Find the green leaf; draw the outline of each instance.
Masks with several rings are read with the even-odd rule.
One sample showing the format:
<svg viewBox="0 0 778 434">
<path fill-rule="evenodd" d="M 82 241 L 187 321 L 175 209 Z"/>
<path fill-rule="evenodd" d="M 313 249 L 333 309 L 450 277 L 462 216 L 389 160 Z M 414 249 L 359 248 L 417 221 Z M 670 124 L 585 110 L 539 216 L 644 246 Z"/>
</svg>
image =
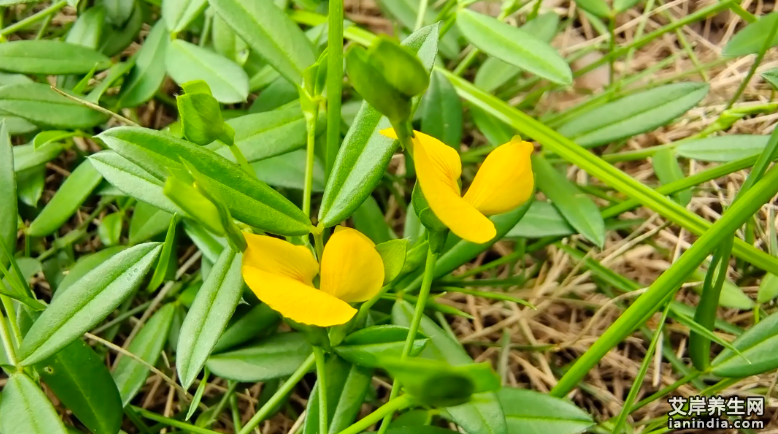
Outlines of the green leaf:
<svg viewBox="0 0 778 434">
<path fill-rule="evenodd" d="M 116 434 L 120 429 L 123 417 L 123 406 L 116 386 L 103 360 L 82 340 L 76 340 L 49 358 L 35 365 L 36 370 L 46 384 L 63 404 L 94 434 Z"/>
<path fill-rule="evenodd" d="M 34 132 L 38 130 L 38 126 L 30 122 L 25 119 L 19 117 L 11 116 L 0 114 L 0 121 L 4 121 L 8 130 L 9 134 L 14 135 L 21 135 L 30 133 Z"/>
<path fill-rule="evenodd" d="M 248 77 L 242 68 L 230 60 L 214 52 L 182 40 L 177 39 L 172 41 L 166 51 L 165 60 L 166 70 L 173 80 L 180 85 L 187 82 L 198 80 L 206 81 L 211 89 L 214 97 L 221 103 L 239 103 L 245 101 L 249 93 L 249 86 Z"/>
<path fill-rule="evenodd" d="M 140 1 L 133 1 L 135 5 L 132 14 L 123 26 L 106 24 L 104 29 L 101 43 L 98 51 L 108 56 L 113 56 L 120 53 L 134 41 L 139 33 L 144 22 L 143 11 Z M 129 0 L 117 0 L 120 1 L 131 1 Z"/>
<path fill-rule="evenodd" d="M 270 82 L 267 86 L 254 101 L 249 109 L 249 113 L 255 113 L 264 112 L 280 108 L 291 102 L 299 99 L 299 94 L 298 87 L 276 73 L 276 78 Z M 252 91 L 255 91 L 252 80 Z"/>
<path fill-rule="evenodd" d="M 197 80 L 181 84 L 185 94 L 176 96 L 176 101 L 179 114 L 182 135 L 189 141 L 202 146 L 218 140 L 228 145 L 233 145 L 234 130 L 225 124 L 218 101 L 214 98 L 207 83 L 201 80 Z"/>
<path fill-rule="evenodd" d="M 13 147 L 13 154 L 14 168 L 17 173 L 29 169 L 42 166 L 46 163 L 58 157 L 65 148 L 65 146 L 59 143 L 51 143 L 35 150 L 33 143 Z"/>
<path fill-rule="evenodd" d="M 493 393 L 482 393 L 474 396 L 471 402 L 446 409 L 454 421 L 463 428 L 466 432 L 484 434 L 507 434 L 508 430 L 503 412 L 497 399 L 497 395 Z M 420 356 L 436 360 L 446 361 L 454 366 L 469 364 L 473 362 L 464 349 L 433 321 L 427 317 L 423 316 L 418 331 L 431 340 L 422 352 Z M 414 306 L 402 300 L 397 300 L 392 310 L 392 323 L 403 326 L 409 326 L 414 313 Z"/>
<path fill-rule="evenodd" d="M 234 350 L 213 355 L 209 358 L 206 365 L 212 373 L 221 377 L 242 382 L 254 382 L 265 381 L 289 376 L 301 365 L 312 352 L 310 345 L 301 333 L 278 333 L 268 338 L 255 342 Z"/>
<path fill-rule="evenodd" d="M 770 273 L 767 273 L 761 280 L 758 292 L 757 299 L 757 303 L 762 304 L 772 300 L 778 297 L 778 276 Z"/>
<path fill-rule="evenodd" d="M 569 66 L 556 50 L 547 43 L 520 29 L 489 16 L 477 13 L 468 9 L 462 9 L 457 12 L 457 25 L 464 35 L 472 44 L 491 56 L 495 57 L 555 83 L 566 85 L 572 85 L 572 73 Z"/>
<path fill-rule="evenodd" d="M 527 212 L 523 217 L 506 235 L 506 237 L 512 237 L 535 238 L 568 236 L 576 233 L 575 231 L 556 208 L 551 203 L 535 200 L 530 206 Z"/>
<path fill-rule="evenodd" d="M 505 387 L 496 392 L 506 416 L 509 432 L 536 434 L 550 433 L 559 434 L 576 434 L 584 432 L 594 425 L 594 421 L 590 415 L 579 408 L 573 403 L 567 400 L 557 398 L 531 390 Z"/>
<path fill-rule="evenodd" d="M 249 53 L 249 49 L 247 45 L 220 16 L 214 15 L 212 19 L 212 40 L 213 46 L 216 52 L 232 60 L 240 65 L 244 65 L 248 59 Z M 295 89 L 295 96 L 297 96 L 296 87 Z M 286 80 L 281 80 L 287 83 Z"/>
<path fill-rule="evenodd" d="M 763 151 L 769 140 L 769 135 L 728 135 L 724 136 L 712 137 L 693 140 L 685 142 L 679 145 L 676 149 L 677 154 L 683 157 L 700 161 L 721 162 L 727 162 L 751 156 L 759 155 Z"/>
<path fill-rule="evenodd" d="M 94 253 L 82 256 L 75 263 L 67 272 L 60 282 L 52 299 L 53 300 L 59 298 L 71 285 L 79 280 L 94 269 L 107 260 L 118 253 L 126 249 L 126 246 L 115 246 L 100 250 Z"/>
<path fill-rule="evenodd" d="M 40 83 L 28 83 L 4 86 L 0 87 L 0 111 L 10 115 L 21 117 L 35 124 L 52 127 L 56 129 L 87 129 L 103 123 L 107 119 L 106 115 L 67 98 L 53 91 L 49 85 Z"/>
<path fill-rule="evenodd" d="M 400 24 L 411 31 L 415 29 L 416 22 L 419 12 L 419 0 L 378 0 L 377 2 L 386 15 L 395 17 Z M 438 43 L 441 55 L 448 59 L 452 59 L 457 57 L 461 49 L 458 41 L 461 37 L 455 26 L 453 27 L 441 37 Z M 430 25 L 440 21 L 437 11 L 429 6 L 424 20 L 423 25 Z"/>
<path fill-rule="evenodd" d="M 489 57 L 480 67 L 476 73 L 474 84 L 478 87 L 488 92 L 492 92 L 501 86 L 518 77 L 522 70 L 518 67 L 512 64 L 503 61 L 495 57 Z M 545 42 L 550 43 L 554 36 L 556 35 L 559 23 L 559 17 L 556 13 L 550 12 L 540 15 L 523 25 L 521 29 L 539 39 Z M 497 143 L 502 144 L 508 140 Z"/>
<path fill-rule="evenodd" d="M 141 165 L 145 162 L 144 169 L 151 171 L 159 180 L 167 177 L 167 168 L 175 168 L 183 170 L 183 166 L 179 161 L 183 159 L 191 163 L 199 172 L 213 181 L 209 187 L 213 188 L 213 193 L 221 199 L 234 217 L 246 223 L 270 232 L 285 235 L 302 235 L 308 233 L 310 226 L 309 219 L 293 204 L 279 193 L 243 171 L 238 166 L 211 152 L 198 146 L 157 131 L 140 128 L 120 127 L 103 132 L 99 136 L 110 148 Z M 169 210 L 148 200 L 146 201 L 167 211 Z M 149 165 L 150 160 L 156 162 L 155 168 Z"/>
<path fill-rule="evenodd" d="M 607 18 L 610 14 L 610 9 L 606 3 L 602 0 L 575 0 L 576 5 L 585 11 L 590 13 L 600 18 Z"/>
<path fill-rule="evenodd" d="M 762 16 L 755 22 L 749 24 L 734 35 L 722 51 L 722 55 L 726 57 L 735 57 L 758 53 L 764 45 L 771 30 L 778 20 L 778 12 L 772 12 L 772 13 Z M 778 45 L 778 34 L 770 43 L 769 48 Z"/>
<path fill-rule="evenodd" d="M 302 82 L 302 71 L 315 62 L 317 57 L 312 45 L 303 32 L 288 16 L 271 1 L 235 0 L 209 0 L 210 4 L 216 11 L 249 46 L 284 77 L 293 84 L 298 85 Z"/>
<path fill-rule="evenodd" d="M 176 258 L 176 252 L 177 243 L 176 230 L 179 220 L 177 216 L 169 220 L 169 224 L 162 250 L 159 257 L 158 261 L 151 279 L 147 287 L 147 291 L 155 291 L 169 275 L 175 276 L 176 267 L 177 263 Z"/>
<path fill-rule="evenodd" d="M 346 51 L 345 58 L 347 75 L 352 86 L 359 94 L 367 104 L 386 117 L 394 124 L 401 124 L 410 120 L 412 107 L 411 97 L 398 90 L 388 81 L 379 65 L 372 65 L 369 51 L 358 45 L 353 45 Z"/>
<path fill-rule="evenodd" d="M 105 22 L 106 11 L 105 7 L 99 5 L 90 8 L 80 15 L 68 32 L 64 42 L 80 45 L 93 50 L 98 47 L 101 39 L 104 20 Z"/>
<path fill-rule="evenodd" d="M 306 158 L 306 154 L 305 150 L 296 150 L 291 152 L 253 162 L 251 165 L 258 179 L 274 187 L 288 188 L 300 190 L 304 190 L 304 179 Z M 324 188 L 324 168 L 320 158 L 314 157 L 312 192 L 321 192 Z"/>
<path fill-rule="evenodd" d="M 44 434 L 68 434 L 58 414 L 39 387 L 28 377 L 20 372 L 9 377 L 3 389 L 2 400 L 0 404 L 0 431 L 7 433 Z"/>
<path fill-rule="evenodd" d="M 186 29 L 189 24 L 203 12 L 207 4 L 207 0 L 163 0 L 161 9 L 162 15 L 166 24 L 168 31 L 173 34 L 177 34 Z"/>
<path fill-rule="evenodd" d="M 114 256 L 87 274 L 62 295 L 52 302 L 35 322 L 25 337 L 18 351 L 18 356 L 22 365 L 29 365 L 40 361 L 55 353 L 102 321 L 132 293 L 137 289 L 152 266 L 161 248 L 157 243 L 146 243 L 128 249 Z"/>
<path fill-rule="evenodd" d="M 138 202 L 134 208 L 132 217 L 130 221 L 129 234 L 129 244 L 133 245 L 150 239 L 166 231 L 173 216 L 171 214 L 144 202 Z"/>
<path fill-rule="evenodd" d="M 89 159 L 94 167 L 107 181 L 126 194 L 140 201 L 145 202 L 170 214 L 178 213 L 183 216 L 189 216 L 164 195 L 162 182 L 139 166 L 112 151 L 102 151 L 90 156 Z"/>
<path fill-rule="evenodd" d="M 371 239 L 375 243 L 381 243 L 397 238 L 393 231 L 385 221 L 383 212 L 376 201 L 372 196 L 368 196 L 366 199 L 354 213 L 352 217 L 353 219 L 355 228 Z"/>
<path fill-rule="evenodd" d="M 623 12 L 631 8 L 637 4 L 640 0 L 614 0 L 613 3 L 613 7 L 615 11 L 619 12 Z"/>
<path fill-rule="evenodd" d="M 151 99 L 159 88 L 165 77 L 165 60 L 170 38 L 166 30 L 164 21 L 160 20 L 154 25 L 136 54 L 135 64 L 129 75 L 123 83 L 119 96 L 119 107 L 135 107 Z"/>
<path fill-rule="evenodd" d="M 17 182 L 17 193 L 20 201 L 31 207 L 37 208 L 44 187 L 46 170 L 45 166 L 38 166 L 32 168 L 26 169 L 16 174 Z"/>
<path fill-rule="evenodd" d="M 237 254 L 231 249 L 225 249 L 219 257 L 199 291 L 182 325 L 176 352 L 177 356 L 177 361 L 176 365 L 182 385 L 187 388 L 191 385 L 205 363 L 220 337 L 240 300 L 243 288 L 243 282 L 241 272 L 243 254 Z"/>
<path fill-rule="evenodd" d="M 751 310 L 754 306 L 754 302 L 740 287 L 728 280 L 725 280 L 722 287 L 719 299 L 718 304 L 723 307 L 741 310 Z M 691 278 L 697 281 L 704 281 L 706 273 L 706 270 L 698 269 L 692 273 Z M 701 287 L 698 285 L 694 286 L 695 291 L 701 291 Z"/>
<path fill-rule="evenodd" d="M 327 413 L 328 429 L 330 434 L 338 433 L 347 428 L 356 420 L 371 384 L 373 370 L 352 364 L 334 355 L 327 361 L 325 369 L 327 384 Z M 303 434 L 317 434 L 319 429 L 319 409 L 318 382 L 311 391 L 308 403 Z"/>
<path fill-rule="evenodd" d="M 593 109 L 571 119 L 557 129 L 558 133 L 570 138 L 583 147 L 593 147 L 613 142 L 646 132 L 667 124 L 696 105 L 708 94 L 709 87 L 706 83 L 689 83 L 669 84 L 631 95 Z"/>
<path fill-rule="evenodd" d="M 28 235 L 38 237 L 48 235 L 54 232 L 68 220 L 78 209 L 102 180 L 101 174 L 94 168 L 89 160 L 84 160 L 61 185 L 54 196 L 31 224 L 27 231 Z"/>
<path fill-rule="evenodd" d="M 386 241 L 374 246 L 381 256 L 384 267 L 384 284 L 387 284 L 395 280 L 401 273 L 406 263 L 406 258 L 408 251 L 409 242 L 406 238 Z"/>
<path fill-rule="evenodd" d="M 98 235 L 104 246 L 111 246 L 119 243 L 120 241 L 123 226 L 124 212 L 117 212 L 116 213 L 112 213 L 104 217 L 100 222 L 98 229 Z"/>
<path fill-rule="evenodd" d="M 110 59 L 98 52 L 80 45 L 72 44 L 55 40 L 42 40 L 21 40 L 0 44 L 0 68 L 5 71 L 29 74 L 62 75 L 67 74 L 86 74 L 94 68 L 98 70 L 106 69 L 112 65 Z"/>
<path fill-rule="evenodd" d="M 731 344 L 744 355 L 742 357 L 729 349 L 724 349 L 711 363 L 711 373 L 717 376 L 729 378 L 731 377 L 738 378 L 761 374 L 778 368 L 778 358 L 774 350 L 778 342 L 778 314 L 772 314 L 748 329 Z"/>
<path fill-rule="evenodd" d="M 345 137 L 341 146 L 331 174 L 327 181 L 318 217 L 320 224 L 325 227 L 333 226 L 349 217 L 371 193 L 380 181 L 394 153 L 399 148 L 399 143 L 380 134 L 379 131 L 391 127 L 390 122 L 364 101 L 355 120 Z M 431 69 L 437 53 L 437 44 L 438 24 L 420 28 L 402 43 L 417 54 L 426 68 Z"/>
<path fill-rule="evenodd" d="M 462 113 L 462 104 L 455 90 L 448 79 L 438 72 L 432 72 L 429 87 L 422 103 L 423 110 L 422 117 L 422 132 L 437 138 L 458 151 L 462 137 L 463 120 Z"/>
<path fill-rule="evenodd" d="M 558 171 L 544 158 L 538 155 L 533 155 L 532 163 L 538 189 L 546 195 L 565 218 L 567 222 L 589 241 L 602 248 L 605 241 L 605 232 L 604 221 L 597 205 L 562 174 Z"/>
<path fill-rule="evenodd" d="M 152 366 L 156 364 L 167 340 L 176 309 L 175 304 L 169 303 L 163 306 L 155 313 L 141 329 L 129 345 L 127 350 Z M 120 393 L 123 406 L 128 405 L 144 384 L 149 374 L 149 369 L 145 366 L 132 358 L 124 356 L 119 361 L 113 373 L 113 378 Z"/>
<path fill-rule="evenodd" d="M 10 260 L 5 253 L 7 249 L 12 256 L 16 249 L 18 209 L 16 178 L 14 168 L 14 157 L 13 146 L 5 123 L 0 120 L 0 203 L 4 204 L 0 210 L 0 241 L 6 249 L 0 248 L 0 264 L 4 265 L 8 265 Z"/>
<path fill-rule="evenodd" d="M 274 332 L 282 317 L 275 311 L 265 304 L 261 304 L 253 307 L 249 307 L 245 305 L 240 305 L 233 316 L 231 322 L 224 331 L 213 349 L 213 353 L 217 353 L 234 347 L 249 341 L 258 337 L 263 337 Z"/>
<path fill-rule="evenodd" d="M 107 13 L 108 18 L 111 23 L 117 26 L 123 26 L 131 17 L 135 3 L 135 0 L 103 0 Z"/>
<path fill-rule="evenodd" d="M 371 368 L 380 367 L 380 360 L 385 357 L 400 357 L 408 334 L 408 328 L 394 325 L 383 325 L 364 328 L 353 333 L 346 337 L 342 344 L 334 348 L 335 352 L 344 359 L 354 364 Z M 427 342 L 425 338 L 416 338 L 413 344 L 410 355 L 415 356 L 423 349 Z"/>
<path fill-rule="evenodd" d="M 498 146 L 509 142 L 514 135 L 516 135 L 516 131 L 497 119 L 476 106 L 469 106 L 474 124 L 486 138 L 489 143 L 494 146 Z"/>
<path fill-rule="evenodd" d="M 662 185 L 665 185 L 683 179 L 685 176 L 678 162 L 674 151 L 669 149 L 664 149 L 655 153 L 652 157 L 652 165 L 655 173 Z M 692 193 L 691 189 L 687 189 L 672 195 L 673 199 L 684 207 L 688 205 L 692 198 Z"/>
<path fill-rule="evenodd" d="M 373 42 L 367 51 L 367 60 L 370 65 L 375 68 L 391 87 L 408 97 L 413 97 L 421 94 L 429 87 L 429 73 L 414 51 L 385 35 L 380 35 Z"/>
<path fill-rule="evenodd" d="M 760 74 L 763 79 L 769 83 L 770 83 L 773 88 L 774 89 L 778 90 L 778 67 L 764 72 Z"/>
</svg>

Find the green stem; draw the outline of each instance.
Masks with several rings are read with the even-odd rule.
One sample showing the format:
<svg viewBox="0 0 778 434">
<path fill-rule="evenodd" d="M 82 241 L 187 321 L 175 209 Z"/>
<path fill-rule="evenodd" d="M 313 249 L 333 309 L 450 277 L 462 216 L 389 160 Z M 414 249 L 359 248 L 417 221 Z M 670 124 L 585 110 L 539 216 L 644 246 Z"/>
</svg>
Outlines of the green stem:
<svg viewBox="0 0 778 434">
<path fill-rule="evenodd" d="M 386 415 L 390 416 L 395 412 L 409 407 L 412 403 L 411 399 L 409 395 L 404 395 L 396 399 L 391 400 L 374 412 L 347 428 L 339 432 L 338 434 L 357 434 L 362 432 L 381 419 Z"/>
<path fill-rule="evenodd" d="M 414 28 L 414 31 L 419 30 L 423 26 L 426 13 L 428 8 L 428 4 L 429 0 L 421 0 L 419 4 L 419 8 Z"/>
<path fill-rule="evenodd" d="M 155 413 L 142 408 L 130 405 L 129 408 L 141 416 L 148 419 L 173 427 L 181 429 L 187 432 L 198 434 L 219 434 L 218 432 L 190 424 L 171 418 L 161 416 Z"/>
<path fill-rule="evenodd" d="M 311 209 L 311 200 L 313 181 L 314 162 L 315 150 L 316 124 L 318 116 L 318 109 L 311 115 L 306 115 L 307 142 L 306 155 L 306 161 L 304 182 L 303 205 L 303 211 L 306 216 L 310 217 Z"/>
<path fill-rule="evenodd" d="M 18 348 L 22 341 L 22 335 L 18 323 L 16 315 L 16 310 L 13 303 L 12 299 L 4 295 L 0 295 L 0 299 L 6 312 L 7 313 L 11 330 L 14 341 L 15 348 Z"/>
<path fill-rule="evenodd" d="M 16 366 L 18 361 L 17 360 L 15 347 L 8 331 L 4 317 L 0 314 L 0 339 L 2 339 L 2 343 L 9 362 L 11 365 Z"/>
<path fill-rule="evenodd" d="M 56 13 L 67 5 L 67 0 L 60 0 L 59 2 L 55 3 L 43 10 L 1 30 L 0 31 L 0 37 L 7 36 L 25 28 L 47 17 Z"/>
<path fill-rule="evenodd" d="M 257 412 L 237 434 L 251 434 L 255 427 L 265 419 L 294 388 L 307 372 L 309 372 L 314 365 L 315 361 L 314 355 L 310 355 L 290 377 L 278 390 Z"/>
<path fill-rule="evenodd" d="M 422 283 L 419 293 L 413 317 L 411 321 L 408 333 L 401 355 L 402 360 L 407 358 L 413 346 L 418 329 L 422 320 L 432 284 L 436 264 L 439 253 L 433 251 L 431 247 L 428 251 L 427 255 Z M 392 419 L 394 413 L 393 411 L 386 414 L 379 430 L 379 434 L 385 433 Z M 390 401 L 396 398 L 399 393 L 399 382 L 395 379 L 390 395 Z"/>
<path fill-rule="evenodd" d="M 256 173 L 252 168 L 242 152 L 238 146 L 234 144 L 228 146 L 232 154 L 242 169 L 252 177 L 256 177 Z"/>
<path fill-rule="evenodd" d="M 745 79 L 740 84 L 736 92 L 730 100 L 725 109 L 726 110 L 732 107 L 734 103 L 738 100 L 747 87 L 769 48 L 771 47 L 773 39 L 778 31 L 778 20 L 772 27 L 749 71 Z"/>
<path fill-rule="evenodd" d="M 343 77 L 343 18 L 344 14 L 343 0 L 329 0 L 329 7 L 327 75 L 326 79 L 327 99 L 327 136 L 325 158 L 325 180 L 329 177 L 334 165 L 340 143 L 341 112 Z"/>
<path fill-rule="evenodd" d="M 608 23 L 609 41 L 609 52 L 613 52 L 615 50 L 616 42 L 615 28 L 616 20 L 615 15 L 612 15 L 609 19 Z M 609 70 L 609 85 L 613 84 L 616 78 L 615 75 L 615 58 L 610 58 L 608 62 Z"/>
<path fill-rule="evenodd" d="M 328 434 L 328 416 L 327 393 L 326 367 L 325 360 L 325 354 L 321 347 L 317 346 L 313 346 L 313 350 L 317 373 L 317 385 L 319 409 L 319 434 Z"/>
<path fill-rule="evenodd" d="M 667 387 L 663 388 L 646 398 L 645 398 L 630 408 L 630 414 L 661 398 L 669 393 L 674 391 L 686 384 L 691 382 L 701 376 L 704 373 L 695 370 Z"/>
</svg>

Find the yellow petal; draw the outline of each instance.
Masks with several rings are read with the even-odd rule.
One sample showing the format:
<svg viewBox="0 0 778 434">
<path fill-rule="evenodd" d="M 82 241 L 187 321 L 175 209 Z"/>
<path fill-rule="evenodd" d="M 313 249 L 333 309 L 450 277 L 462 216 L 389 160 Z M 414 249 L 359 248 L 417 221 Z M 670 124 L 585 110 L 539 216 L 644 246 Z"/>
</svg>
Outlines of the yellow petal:
<svg viewBox="0 0 778 434">
<path fill-rule="evenodd" d="M 248 286 L 261 301 L 284 316 L 297 322 L 322 327 L 327 327 L 346 323 L 358 312 L 347 303 L 339 299 L 291 278 L 271 273 L 248 265 L 244 263 L 242 270 L 243 278 Z"/>
<path fill-rule="evenodd" d="M 496 231 L 492 222 L 472 205 L 464 200 L 461 196 L 457 181 L 461 173 L 461 160 L 455 150 L 430 136 L 417 132 L 413 140 L 414 146 L 413 157 L 418 180 L 425 198 L 434 214 L 453 232 L 462 239 L 476 243 L 484 243 L 495 237 Z"/>
<path fill-rule="evenodd" d="M 384 278 L 384 268 L 382 258 L 375 248 L 375 244 L 367 237 L 355 229 L 343 227 L 337 227 L 325 246 L 322 258 L 320 284 L 321 291 L 336 297 L 347 302 L 361 302 L 370 299 L 380 291 Z"/>
<path fill-rule="evenodd" d="M 464 196 L 465 200 L 485 215 L 496 215 L 512 210 L 529 199 L 533 191 L 534 177 L 532 172 L 530 156 L 534 148 L 531 143 L 522 141 L 518 136 L 508 143 L 501 145 L 489 154 L 477 173 L 470 187 Z"/>
<path fill-rule="evenodd" d="M 294 245 L 287 241 L 267 236 L 244 233 L 248 246 L 244 253 L 243 266 L 250 266 L 263 271 L 293 279 L 306 285 L 312 286 L 312 280 L 319 272 L 319 265 L 308 248 L 302 246 Z"/>
<path fill-rule="evenodd" d="M 398 138 L 393 128 L 388 128 L 380 131 L 379 130 L 380 134 L 392 139 L 397 140 Z"/>
</svg>

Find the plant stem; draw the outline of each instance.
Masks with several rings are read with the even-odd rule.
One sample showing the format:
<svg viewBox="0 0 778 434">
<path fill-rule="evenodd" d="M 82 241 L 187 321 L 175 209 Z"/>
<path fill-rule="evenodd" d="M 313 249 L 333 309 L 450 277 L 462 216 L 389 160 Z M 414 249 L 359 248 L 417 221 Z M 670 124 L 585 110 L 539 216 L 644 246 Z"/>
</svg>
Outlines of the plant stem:
<svg viewBox="0 0 778 434">
<path fill-rule="evenodd" d="M 412 403 L 411 399 L 409 395 L 404 395 L 396 399 L 391 400 L 375 411 L 349 427 L 339 432 L 338 434 L 357 434 L 362 432 L 381 419 L 386 415 L 390 416 L 396 411 L 409 407 Z"/>
<path fill-rule="evenodd" d="M 319 434 L 328 434 L 328 416 L 327 393 L 327 382 L 326 377 L 325 354 L 321 347 L 317 346 L 313 346 L 313 351 L 315 359 L 317 375 L 317 385 L 319 409 Z"/>
<path fill-rule="evenodd" d="M 419 4 L 419 8 L 414 28 L 413 31 L 419 30 L 423 26 L 428 6 L 429 0 L 421 0 Z"/>
<path fill-rule="evenodd" d="M 49 16 L 54 14 L 67 5 L 67 0 L 60 0 L 59 2 L 55 3 L 43 10 L 1 30 L 0 31 L 0 37 L 7 36 L 25 28 Z"/>
<path fill-rule="evenodd" d="M 311 200 L 313 181 L 314 160 L 315 152 L 316 123 L 318 116 L 318 109 L 316 109 L 312 115 L 306 115 L 307 142 L 306 155 L 306 161 L 304 182 L 303 205 L 303 211 L 306 216 L 310 217 L 311 209 Z"/>
<path fill-rule="evenodd" d="M 736 92 L 730 100 L 725 109 L 726 110 L 732 107 L 734 103 L 738 100 L 745 90 L 763 59 L 768 49 L 771 47 L 773 39 L 778 31 L 778 21 L 777 21 L 772 27 L 750 69 L 745 79 L 740 84 Z"/>
<path fill-rule="evenodd" d="M 434 271 L 439 253 L 435 252 L 430 248 L 427 254 L 424 273 L 421 287 L 419 292 L 418 299 L 405 343 L 401 355 L 402 360 L 407 358 L 413 346 L 417 332 L 421 322 L 429 295 L 434 275 Z M 392 419 L 394 413 L 393 411 L 386 414 L 379 430 L 379 434 L 385 433 Z M 399 382 L 395 379 L 390 395 L 390 401 L 396 398 L 399 393 Z"/>
<path fill-rule="evenodd" d="M 242 169 L 252 177 L 256 177 L 256 173 L 252 168 L 242 152 L 238 146 L 234 144 L 229 144 L 229 148 L 232 154 Z"/>
<path fill-rule="evenodd" d="M 15 348 L 18 348 L 22 341 L 22 335 L 17 321 L 16 312 L 13 301 L 10 297 L 4 295 L 0 295 L 0 299 L 5 310 L 8 316 L 10 326 L 12 334 L 14 341 Z"/>
<path fill-rule="evenodd" d="M 0 315 L 0 339 L 2 339 L 2 343 L 9 362 L 11 365 L 16 366 L 18 362 L 16 355 L 15 347 L 12 340 L 7 328 L 4 315 Z"/>
<path fill-rule="evenodd" d="M 187 432 L 198 434 L 219 434 L 218 432 L 190 424 L 174 419 L 161 416 L 155 413 L 142 408 L 130 405 L 129 407 L 143 417 L 173 427 L 181 429 Z"/>
<path fill-rule="evenodd" d="M 609 53 L 615 51 L 616 39 L 615 31 L 616 19 L 612 12 L 612 15 L 609 19 L 608 23 L 609 41 Z M 615 75 L 615 58 L 610 58 L 608 62 L 609 70 L 609 85 L 613 84 L 616 78 Z"/>
<path fill-rule="evenodd" d="M 255 427 L 259 425 L 282 400 L 289 394 L 308 371 L 314 366 L 315 359 L 313 354 L 306 359 L 290 377 L 278 390 L 257 412 L 237 434 L 251 434 Z"/>
<path fill-rule="evenodd" d="M 341 105 L 343 78 L 343 21 L 344 11 L 343 0 L 329 0 L 329 7 L 327 76 L 326 78 L 327 100 L 327 134 L 325 158 L 325 180 L 330 176 L 336 158 L 340 143 Z"/>
</svg>

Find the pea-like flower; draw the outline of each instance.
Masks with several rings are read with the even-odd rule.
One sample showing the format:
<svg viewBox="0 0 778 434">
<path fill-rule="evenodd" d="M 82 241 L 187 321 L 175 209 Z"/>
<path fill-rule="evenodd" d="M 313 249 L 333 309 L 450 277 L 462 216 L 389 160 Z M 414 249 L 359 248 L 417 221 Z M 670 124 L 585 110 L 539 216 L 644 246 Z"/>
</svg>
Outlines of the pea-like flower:
<svg viewBox="0 0 778 434">
<path fill-rule="evenodd" d="M 371 240 L 357 230 L 338 226 L 324 248 L 320 265 L 308 247 L 294 245 L 287 241 L 263 235 L 245 234 L 248 247 L 244 254 L 242 272 L 245 282 L 258 298 L 283 316 L 299 323 L 327 327 L 347 323 L 358 311 L 349 304 L 368 300 L 379 292 L 384 279 L 384 268 L 382 259 Z M 314 285 L 314 278 L 320 273 L 318 290 Z"/>
<path fill-rule="evenodd" d="M 462 166 L 459 154 L 452 148 L 433 137 L 414 130 L 411 149 L 418 182 L 429 207 L 438 219 L 455 234 L 461 238 L 474 243 L 484 243 L 493 239 L 496 235 L 495 225 L 486 217 L 507 212 L 527 201 L 532 193 L 534 185 L 534 177 L 532 171 L 530 157 L 533 150 L 533 145 L 516 137 L 509 142 L 498 147 L 489 154 L 481 166 L 467 192 L 462 196 L 458 181 L 461 175 Z M 398 139 L 395 132 L 392 128 L 380 131 L 387 137 Z"/>
</svg>

